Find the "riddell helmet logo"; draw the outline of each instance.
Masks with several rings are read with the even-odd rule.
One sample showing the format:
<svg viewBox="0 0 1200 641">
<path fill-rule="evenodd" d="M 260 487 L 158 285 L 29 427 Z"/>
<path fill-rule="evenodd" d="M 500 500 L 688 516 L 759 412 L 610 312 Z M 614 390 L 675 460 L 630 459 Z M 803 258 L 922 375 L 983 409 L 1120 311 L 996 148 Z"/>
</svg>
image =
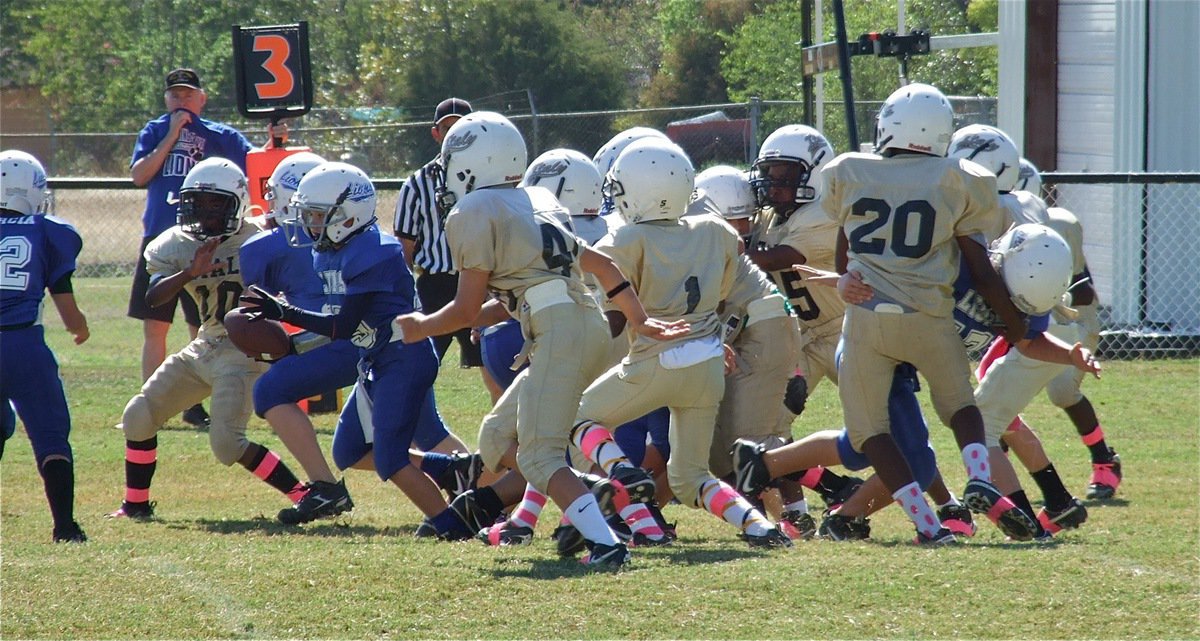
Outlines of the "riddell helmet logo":
<svg viewBox="0 0 1200 641">
<path fill-rule="evenodd" d="M 477 139 L 477 134 L 472 131 L 468 131 L 452 135 L 446 139 L 444 147 L 444 152 L 454 152 L 461 151 L 470 147 Z"/>
<path fill-rule="evenodd" d="M 565 160 L 556 160 L 540 164 L 534 167 L 530 177 L 535 178 L 542 178 L 558 176 L 564 173 L 569 165 L 569 161 Z"/>
<path fill-rule="evenodd" d="M 975 151 L 971 155 L 973 158 L 977 153 L 995 151 L 999 149 L 998 143 L 994 140 L 980 134 L 971 134 L 962 138 L 955 146 L 955 151 L 970 149 Z"/>
<path fill-rule="evenodd" d="M 921 145 L 913 143 L 909 143 L 908 148 L 913 150 L 925 152 L 932 152 L 932 147 L 927 145 Z"/>
</svg>

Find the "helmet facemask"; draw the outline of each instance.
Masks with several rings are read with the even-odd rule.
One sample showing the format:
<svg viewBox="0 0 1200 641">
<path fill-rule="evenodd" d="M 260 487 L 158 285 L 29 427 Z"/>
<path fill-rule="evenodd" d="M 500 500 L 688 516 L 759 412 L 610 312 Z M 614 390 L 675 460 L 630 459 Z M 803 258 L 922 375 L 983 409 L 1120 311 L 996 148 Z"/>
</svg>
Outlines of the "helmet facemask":
<svg viewBox="0 0 1200 641">
<path fill-rule="evenodd" d="M 809 184 L 812 176 L 812 167 L 803 160 L 770 159 L 757 162 L 751 173 L 750 182 L 755 194 L 756 203 L 760 208 L 771 207 L 778 213 L 787 216 L 801 205 L 817 200 L 816 188 Z"/>
<path fill-rule="evenodd" d="M 178 223 L 185 233 L 199 240 L 204 240 L 215 237 L 231 235 L 240 230 L 242 222 L 239 196 L 231 192 L 210 188 L 182 190 L 178 214 Z"/>
</svg>

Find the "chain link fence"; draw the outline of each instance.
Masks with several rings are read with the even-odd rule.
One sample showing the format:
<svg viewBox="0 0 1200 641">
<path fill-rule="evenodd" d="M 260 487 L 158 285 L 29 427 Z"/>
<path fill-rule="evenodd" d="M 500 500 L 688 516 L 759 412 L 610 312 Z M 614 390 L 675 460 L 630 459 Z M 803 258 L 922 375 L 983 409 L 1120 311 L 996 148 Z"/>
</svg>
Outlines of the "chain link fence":
<svg viewBox="0 0 1200 641">
<path fill-rule="evenodd" d="M 1080 219 L 1084 230 L 1084 248 L 1095 289 L 1099 295 L 1102 326 L 1100 353 L 1107 357 L 1152 356 L 1195 356 L 1200 352 L 1200 264 L 1200 173 L 1043 173 L 1048 204 L 1070 210 Z"/>
</svg>

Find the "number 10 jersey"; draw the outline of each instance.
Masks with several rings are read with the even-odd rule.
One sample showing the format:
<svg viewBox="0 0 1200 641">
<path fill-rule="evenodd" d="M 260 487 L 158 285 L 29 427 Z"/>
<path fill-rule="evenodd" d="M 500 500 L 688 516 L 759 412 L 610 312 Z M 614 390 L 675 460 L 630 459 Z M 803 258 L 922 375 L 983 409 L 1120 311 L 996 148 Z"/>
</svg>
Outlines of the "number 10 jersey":
<svg viewBox="0 0 1200 641">
<path fill-rule="evenodd" d="M 223 320 L 225 313 L 239 306 L 238 300 L 243 290 L 243 284 L 240 267 L 239 250 L 243 242 L 259 231 L 253 226 L 245 223 L 238 232 L 225 238 L 218 247 L 213 257 L 213 262 L 219 265 L 216 269 L 187 283 L 184 288 L 186 292 L 196 303 L 202 322 L 198 338 L 213 339 L 226 335 Z M 177 224 L 165 231 L 147 246 L 145 253 L 147 268 L 152 283 L 186 269 L 191 265 L 196 251 L 204 242 L 184 233 Z"/>
</svg>

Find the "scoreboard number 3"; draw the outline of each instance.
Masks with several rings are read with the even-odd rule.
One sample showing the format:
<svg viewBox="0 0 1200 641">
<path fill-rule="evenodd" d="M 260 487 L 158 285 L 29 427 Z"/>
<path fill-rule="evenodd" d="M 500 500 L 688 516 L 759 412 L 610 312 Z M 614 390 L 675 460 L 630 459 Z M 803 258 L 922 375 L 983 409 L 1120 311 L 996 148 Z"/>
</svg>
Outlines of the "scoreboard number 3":
<svg viewBox="0 0 1200 641">
<path fill-rule="evenodd" d="M 271 82 L 263 82 L 255 83 L 255 89 L 260 99 L 268 100 L 286 98 L 293 93 L 296 83 L 295 77 L 290 67 L 286 64 L 292 52 L 291 44 L 287 38 L 277 34 L 260 34 L 254 36 L 252 50 L 257 53 L 267 52 L 268 56 L 261 66 L 272 78 Z"/>
</svg>

